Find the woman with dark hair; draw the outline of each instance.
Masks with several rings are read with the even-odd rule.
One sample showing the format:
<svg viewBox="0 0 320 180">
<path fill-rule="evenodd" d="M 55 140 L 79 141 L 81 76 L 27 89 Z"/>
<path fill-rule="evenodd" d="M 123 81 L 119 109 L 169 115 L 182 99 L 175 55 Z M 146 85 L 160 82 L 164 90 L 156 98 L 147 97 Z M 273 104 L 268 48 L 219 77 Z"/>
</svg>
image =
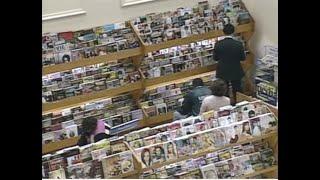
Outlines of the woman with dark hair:
<svg viewBox="0 0 320 180">
<path fill-rule="evenodd" d="M 176 158 L 176 156 L 177 156 L 174 148 L 174 144 L 172 142 L 168 142 L 170 143 L 165 144 L 166 158 L 168 160 Z"/>
<path fill-rule="evenodd" d="M 159 146 L 155 146 L 157 147 L 154 147 L 153 154 L 153 159 L 152 159 L 154 163 L 158 162 L 160 163 L 165 161 L 165 155 L 163 147 Z"/>
<path fill-rule="evenodd" d="M 141 159 L 144 164 L 148 167 L 149 166 L 151 166 L 152 162 L 151 161 L 150 150 L 148 149 L 143 149 L 141 153 Z"/>
<path fill-rule="evenodd" d="M 251 136 L 251 134 L 249 122 L 244 122 L 242 126 L 243 126 L 242 133 L 242 134 L 247 136 Z"/>
<path fill-rule="evenodd" d="M 105 133 L 105 126 L 103 121 L 101 120 L 97 120 L 96 118 L 92 117 L 88 117 L 82 121 L 82 133 L 78 143 L 79 146 L 82 146 L 99 141 L 103 139 L 107 138 L 107 136 Z"/>
<path fill-rule="evenodd" d="M 200 114 L 201 114 L 208 111 L 215 110 L 213 111 L 218 111 L 220 107 L 230 105 L 230 100 L 229 98 L 224 96 L 225 95 L 227 90 L 227 86 L 225 82 L 223 80 L 219 79 L 215 80 L 210 88 L 212 92 L 212 95 L 210 96 L 205 97 L 202 103 L 200 110 Z"/>
</svg>

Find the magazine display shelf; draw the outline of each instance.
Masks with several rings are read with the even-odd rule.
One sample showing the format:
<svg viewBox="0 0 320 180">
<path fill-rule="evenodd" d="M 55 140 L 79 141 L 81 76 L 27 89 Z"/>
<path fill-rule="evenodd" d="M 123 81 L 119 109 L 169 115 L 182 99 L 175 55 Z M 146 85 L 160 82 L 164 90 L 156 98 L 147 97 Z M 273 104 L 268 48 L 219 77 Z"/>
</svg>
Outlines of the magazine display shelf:
<svg viewBox="0 0 320 180">
<path fill-rule="evenodd" d="M 195 42 L 212 38 L 216 38 L 224 35 L 223 31 L 222 30 L 218 30 L 216 31 L 211 31 L 206 33 L 195 35 L 193 35 L 183 38 L 176 39 L 164 42 L 162 42 L 158 44 L 147 45 L 147 44 L 143 42 L 140 36 L 138 36 L 143 46 L 143 51 L 146 55 L 146 53 L 159 50 L 175 46 L 187 44 L 194 42 Z M 251 21 L 250 23 L 242 25 L 238 25 L 235 29 L 235 33 L 240 33 L 253 32 L 254 28 L 254 21 Z M 130 22 L 131 27 L 133 28 L 135 33 L 138 34 L 137 30 L 134 26 L 132 22 Z"/>
<path fill-rule="evenodd" d="M 139 39 L 140 47 L 126 50 L 101 56 L 94 57 L 90 59 L 81 59 L 73 62 L 43 67 L 43 75 L 55 72 L 64 71 L 79 67 L 86 66 L 98 63 L 102 63 L 107 61 L 111 61 L 123 58 L 132 57 L 135 65 L 142 77 L 141 81 L 124 85 L 116 88 L 108 89 L 87 94 L 71 97 L 55 102 L 43 103 L 42 108 L 42 113 L 44 114 L 55 111 L 89 102 L 95 101 L 104 98 L 115 96 L 124 93 L 131 92 L 135 97 L 134 99 L 138 102 L 143 93 L 147 89 L 156 87 L 166 83 L 170 83 L 173 81 L 177 82 L 182 81 L 187 78 L 190 78 L 216 70 L 217 64 L 186 71 L 176 73 L 165 76 L 149 79 L 144 76 L 140 69 L 141 59 L 149 52 L 166 48 L 190 43 L 212 38 L 217 38 L 224 35 L 222 31 L 213 31 L 206 33 L 173 40 L 153 45 L 145 45 L 132 24 L 132 22 L 128 22 L 133 30 L 136 37 Z M 142 128 L 170 122 L 173 118 L 173 113 L 168 113 L 164 115 L 149 117 L 145 116 L 141 121 L 140 119 L 138 128 Z M 42 153 L 45 154 L 76 145 L 78 137 L 72 138 L 43 145 L 42 148 Z M 255 21 L 251 18 L 251 22 L 247 24 L 236 26 L 236 33 L 241 33 L 245 41 L 249 41 L 254 32 Z M 244 71 L 248 73 L 254 65 L 254 55 L 249 47 L 245 47 L 250 50 L 250 54 L 247 54 L 246 60 L 242 64 Z M 250 80 L 246 73 L 245 93 L 250 95 L 253 91 L 253 86 Z"/>
<path fill-rule="evenodd" d="M 124 50 L 118 52 L 112 53 L 105 55 L 98 56 L 90 58 L 85 58 L 70 62 L 48 66 L 43 67 L 42 72 L 43 75 L 58 72 L 70 70 L 76 68 L 87 66 L 95 64 L 104 63 L 111 61 L 115 61 L 115 60 L 127 58 L 137 56 L 141 54 L 142 48 L 140 48 L 142 47 Z"/>
<path fill-rule="evenodd" d="M 226 148 L 235 146 L 258 140 L 271 138 L 272 137 L 276 135 L 278 133 L 273 131 L 267 134 L 263 135 L 259 137 L 252 138 L 238 142 L 233 144 L 229 144 L 222 147 L 203 150 L 203 151 L 198 153 L 180 157 L 179 158 L 167 161 L 164 163 L 153 165 L 149 167 L 145 168 L 144 168 L 140 171 L 144 172 L 148 171 L 152 169 L 160 168 L 160 167 L 175 163 L 190 159 L 191 158 L 195 158 L 206 155 L 206 154 L 216 152 L 218 151 Z"/>
<path fill-rule="evenodd" d="M 136 154 L 129 144 L 125 140 L 123 142 L 133 154 L 135 170 L 124 174 L 118 177 L 114 177 L 111 179 L 130 178 L 138 178 L 142 173 L 152 169 L 158 168 L 167 165 L 185 160 L 192 158 L 195 158 L 230 147 L 236 146 L 238 145 L 263 139 L 267 140 L 270 146 L 273 150 L 276 160 L 278 160 L 277 154 L 278 152 L 277 131 L 273 131 L 258 137 L 254 137 L 244 140 L 238 142 L 233 144 L 229 144 L 222 147 L 216 148 L 212 148 L 204 150 L 201 152 L 193 154 L 180 157 L 176 159 L 167 161 L 163 163 L 150 166 L 151 167 L 142 168 L 142 162 L 138 159 Z M 159 123 L 162 124 L 169 120 L 169 122 L 172 118 L 172 113 L 162 115 L 145 118 L 139 122 L 139 126 L 144 126 L 145 127 L 149 126 L 153 126 Z M 277 178 L 278 165 L 275 165 L 268 168 L 261 170 L 242 176 L 238 179 L 248 178 L 263 174 L 269 178 Z M 73 143 L 66 146 L 67 147 L 76 145 L 77 141 L 75 137 L 71 139 L 68 139 L 60 142 L 47 144 L 47 150 L 48 152 L 50 147 L 52 151 L 60 145 L 60 149 L 66 148 L 61 146 L 66 144 L 69 143 Z M 240 93 L 237 93 L 237 101 L 255 101 L 256 99 L 250 97 Z M 272 112 L 276 112 L 275 114 L 277 117 L 277 109 L 273 109 L 269 104 L 266 104 Z M 56 147 L 52 146 L 56 145 Z M 119 140 L 122 141 L 122 139 Z"/>
</svg>

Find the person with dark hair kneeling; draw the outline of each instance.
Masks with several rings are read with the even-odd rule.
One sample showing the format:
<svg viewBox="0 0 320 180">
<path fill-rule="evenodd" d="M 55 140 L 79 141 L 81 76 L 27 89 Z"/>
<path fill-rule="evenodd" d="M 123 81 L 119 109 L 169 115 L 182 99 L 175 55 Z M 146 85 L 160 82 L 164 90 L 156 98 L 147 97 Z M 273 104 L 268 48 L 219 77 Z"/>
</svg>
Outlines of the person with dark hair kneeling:
<svg viewBox="0 0 320 180">
<path fill-rule="evenodd" d="M 78 143 L 79 146 L 82 146 L 96 142 L 101 140 L 107 138 L 107 134 L 105 132 L 105 128 L 104 121 L 102 120 L 97 120 L 96 118 L 92 117 L 87 117 L 89 118 L 85 118 L 82 122 L 82 133 Z"/>
<path fill-rule="evenodd" d="M 207 96 L 211 95 L 212 93 L 210 89 L 208 87 L 204 86 L 204 84 L 201 78 L 197 78 L 192 81 L 193 88 L 189 93 L 185 95 L 181 108 L 174 112 L 174 120 L 177 120 L 185 118 L 191 116 L 195 116 L 199 115 L 200 109 L 203 99 Z"/>
<path fill-rule="evenodd" d="M 227 85 L 231 84 L 232 90 L 232 94 L 234 98 L 232 100 L 232 105 L 234 105 L 236 101 L 235 99 L 236 95 L 236 92 L 242 92 L 241 84 L 241 80 L 245 75 L 240 62 L 245 60 L 245 52 L 242 43 L 236 40 L 231 36 L 235 30 L 234 26 L 230 24 L 225 24 L 223 31 L 226 36 L 223 40 L 219 41 L 215 44 L 214 53 L 214 59 L 218 62 L 216 74 L 216 77 L 221 79 L 225 81 Z"/>
<path fill-rule="evenodd" d="M 225 95 L 227 91 L 227 85 L 223 80 L 219 79 L 218 79 L 216 80 L 215 80 L 210 88 L 212 92 L 212 94 L 211 96 L 207 96 L 203 101 L 200 110 L 200 114 L 201 114 L 208 111 L 215 110 L 213 111 L 218 111 L 220 107 L 230 105 L 230 100 L 227 96 L 226 98 Z"/>
</svg>

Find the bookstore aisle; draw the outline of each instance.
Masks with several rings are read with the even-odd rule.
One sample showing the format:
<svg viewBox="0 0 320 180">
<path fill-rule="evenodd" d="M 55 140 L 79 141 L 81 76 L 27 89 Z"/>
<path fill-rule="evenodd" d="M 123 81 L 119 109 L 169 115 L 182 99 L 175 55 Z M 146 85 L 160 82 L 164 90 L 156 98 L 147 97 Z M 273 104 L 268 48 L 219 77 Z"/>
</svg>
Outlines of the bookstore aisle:
<svg viewBox="0 0 320 180">
<path fill-rule="evenodd" d="M 277 97 L 277 47 L 265 46 L 265 52 L 262 57 L 255 57 L 254 52 L 248 44 L 254 33 L 256 23 L 243 2 L 239 0 L 217 0 L 213 1 L 199 1 L 192 7 L 181 7 L 167 11 L 142 14 L 118 23 L 106 23 L 99 26 L 70 31 L 54 32 L 43 32 L 42 39 L 42 103 L 42 179 L 158 179 L 162 178 L 173 179 L 227 179 L 231 178 L 242 179 L 254 179 L 277 178 L 278 166 L 278 148 L 277 134 L 278 120 Z M 235 28 L 234 38 L 243 44 L 246 58 L 242 65 L 245 72 L 244 92 L 236 94 L 237 105 L 224 106 L 215 111 L 210 111 L 173 121 L 175 111 L 180 108 L 185 95 L 193 89 L 192 80 L 201 78 L 205 86 L 210 86 L 216 79 L 217 62 L 214 55 L 215 43 L 225 38 L 223 30 L 226 24 L 232 24 Z M 97 119 L 96 134 L 102 130 L 106 137 L 80 146 L 81 137 L 86 131 L 83 124 L 88 119 Z M 258 69 L 254 75 L 250 75 L 253 69 Z"/>
</svg>

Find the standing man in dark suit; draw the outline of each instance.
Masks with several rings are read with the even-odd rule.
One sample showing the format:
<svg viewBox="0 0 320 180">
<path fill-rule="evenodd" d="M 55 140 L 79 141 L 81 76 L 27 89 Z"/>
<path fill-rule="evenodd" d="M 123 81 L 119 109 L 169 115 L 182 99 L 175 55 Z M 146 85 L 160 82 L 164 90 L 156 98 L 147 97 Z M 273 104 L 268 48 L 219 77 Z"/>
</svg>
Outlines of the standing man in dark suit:
<svg viewBox="0 0 320 180">
<path fill-rule="evenodd" d="M 241 66 L 240 62 L 245 60 L 245 53 L 244 48 L 241 42 L 238 41 L 233 39 L 231 35 L 234 33 L 235 29 L 233 25 L 229 24 L 228 24 L 224 27 L 223 31 L 226 36 L 223 40 L 219 41 L 215 44 L 214 53 L 214 59 L 218 62 L 216 74 L 216 77 L 224 80 L 229 86 L 230 82 L 232 87 L 233 96 L 235 99 L 236 92 L 242 92 L 241 84 L 241 80 L 244 76 L 244 72 Z"/>
</svg>

